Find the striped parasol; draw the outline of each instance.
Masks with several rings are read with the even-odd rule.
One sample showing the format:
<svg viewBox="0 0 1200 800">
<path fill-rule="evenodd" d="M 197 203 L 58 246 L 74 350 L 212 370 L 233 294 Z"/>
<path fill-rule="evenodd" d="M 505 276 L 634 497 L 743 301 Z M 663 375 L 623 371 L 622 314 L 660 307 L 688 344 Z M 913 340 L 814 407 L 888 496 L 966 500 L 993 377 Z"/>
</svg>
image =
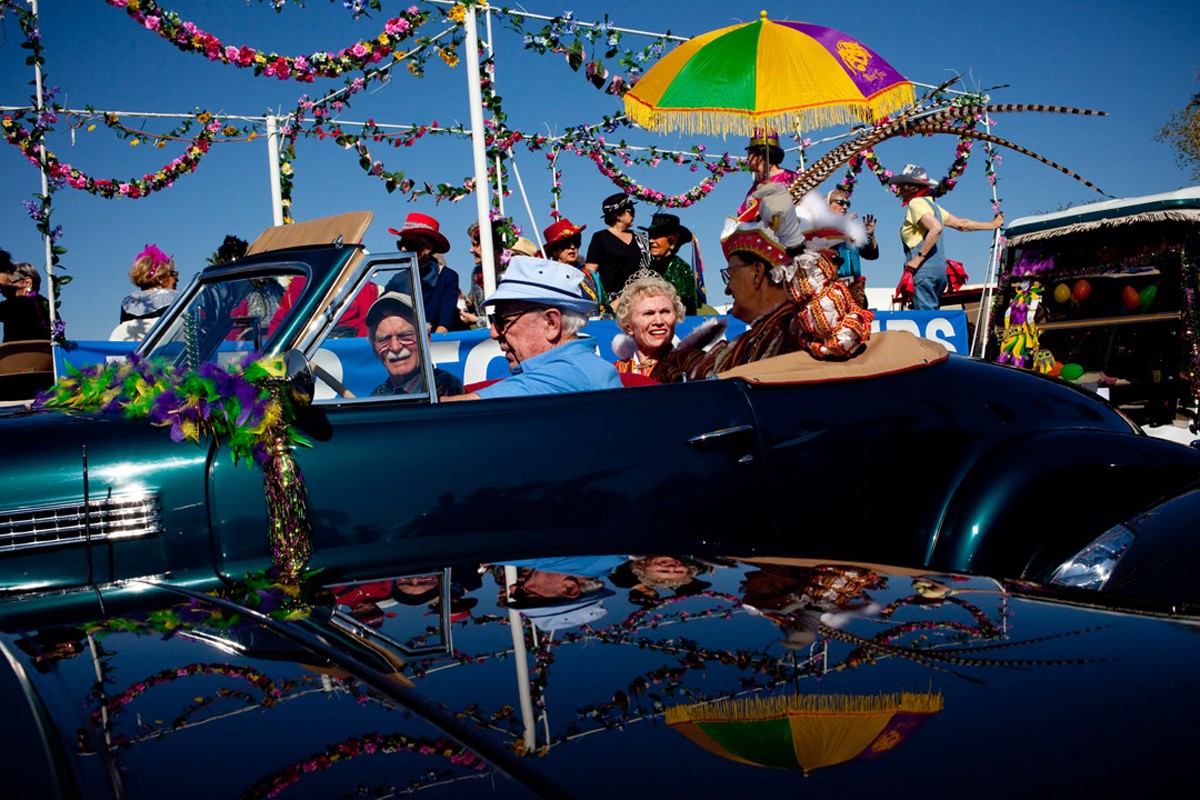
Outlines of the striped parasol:
<svg viewBox="0 0 1200 800">
<path fill-rule="evenodd" d="M 728 27 L 695 37 L 663 56 L 625 95 L 625 109 L 630 118 L 649 130 L 724 135 L 732 133 L 748 136 L 760 128 L 792 130 L 861 122 L 869 123 L 914 103 L 915 93 L 912 84 L 873 51 L 841 31 L 800 22 L 768 20 L 764 10 L 757 21 Z"/>
<path fill-rule="evenodd" d="M 902 693 L 873 696 L 847 695 L 824 696 L 818 695 L 718 701 L 710 704 L 687 705 L 668 708 L 665 717 L 668 725 L 705 750 L 731 760 L 756 766 L 801 770 L 805 772 L 850 761 L 875 758 L 893 749 L 944 707 L 941 693 Z"/>
</svg>

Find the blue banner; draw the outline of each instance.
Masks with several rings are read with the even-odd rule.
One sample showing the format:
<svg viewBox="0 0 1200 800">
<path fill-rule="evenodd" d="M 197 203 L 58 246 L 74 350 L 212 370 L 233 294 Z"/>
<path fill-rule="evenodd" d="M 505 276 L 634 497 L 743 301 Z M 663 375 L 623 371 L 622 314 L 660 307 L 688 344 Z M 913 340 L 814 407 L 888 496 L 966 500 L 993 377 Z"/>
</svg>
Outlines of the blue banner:
<svg viewBox="0 0 1200 800">
<path fill-rule="evenodd" d="M 507 363 L 497 343 L 491 339 L 484 328 L 470 331 L 432 335 L 431 354 L 436 365 L 460 378 L 465 384 L 505 377 L 509 374 Z M 952 352 L 967 353 L 968 347 L 965 311 L 877 311 L 872 330 L 907 330 L 918 336 L 939 342 Z M 370 345 L 363 339 L 328 339 L 315 358 L 316 363 L 340 379 L 358 376 L 379 376 L 381 368 Z M 70 352 L 55 347 L 59 373 L 63 374 L 65 361 L 78 368 L 108 360 L 121 359 L 131 351 L 131 342 L 90 341 L 80 342 Z M 611 344 L 619 329 L 613 320 L 597 320 L 589 323 L 583 332 L 593 338 L 602 357 L 610 361 L 615 360 Z M 676 327 L 676 335 L 682 338 L 707 317 L 689 317 Z M 728 316 L 729 326 L 725 335 L 731 339 L 745 330 L 745 323 Z"/>
</svg>

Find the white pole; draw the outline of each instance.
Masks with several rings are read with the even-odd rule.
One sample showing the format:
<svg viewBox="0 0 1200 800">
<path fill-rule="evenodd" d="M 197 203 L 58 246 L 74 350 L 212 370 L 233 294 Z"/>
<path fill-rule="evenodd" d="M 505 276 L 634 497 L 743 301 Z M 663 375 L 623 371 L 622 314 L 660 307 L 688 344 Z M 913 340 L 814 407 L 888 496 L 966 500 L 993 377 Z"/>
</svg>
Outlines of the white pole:
<svg viewBox="0 0 1200 800">
<path fill-rule="evenodd" d="M 494 293 L 496 285 L 492 231 L 489 215 L 488 191 L 483 116 L 480 84 L 479 47 L 475 7 L 467 5 L 464 18 L 466 62 L 467 70 L 473 162 L 475 177 L 474 184 L 479 230 L 484 296 L 489 296 Z"/>
<path fill-rule="evenodd" d="M 524 728 L 524 742 L 527 752 L 532 753 L 536 744 L 536 722 L 532 703 L 529 673 L 522 618 L 515 609 L 508 608 L 509 621 L 514 653 L 514 659 L 517 676 L 518 697 Z M 508 593 L 508 587 L 514 585 L 517 579 L 517 567 L 509 565 L 504 565 L 504 593 Z"/>
<path fill-rule="evenodd" d="M 265 120 L 269 165 L 269 174 L 272 208 L 273 225 L 278 226 L 284 225 L 284 220 L 282 200 L 279 156 L 280 150 L 280 135 L 278 127 L 278 118 L 273 115 L 267 115 Z"/>
<path fill-rule="evenodd" d="M 56 320 L 55 298 L 56 294 L 52 271 L 53 267 L 52 239 L 48 232 L 44 237 L 44 261 L 46 276 L 46 293 L 49 305 L 49 320 L 53 332 Z M 46 170 L 47 161 L 44 139 L 39 142 L 39 168 L 42 196 L 48 199 L 50 192 Z M 39 64 L 35 63 L 36 109 L 39 117 L 44 108 L 42 71 Z M 31 10 L 36 24 L 40 23 L 38 17 L 39 13 L 37 0 L 31 0 Z M 57 359 L 54 359 L 54 379 L 58 380 Z M 51 340 L 52 346 L 57 346 L 52 335 Z"/>
<path fill-rule="evenodd" d="M 999 275 L 999 262 L 1001 254 L 1000 240 L 1001 234 L 998 228 L 993 234 L 992 246 L 989 255 L 989 262 L 981 295 L 979 308 L 976 315 L 976 326 L 969 354 L 978 358 L 984 357 L 990 334 L 991 315 L 990 311 Z M 996 186 L 992 183 L 992 198 L 994 205 L 998 198 Z M 985 132 L 990 133 L 990 119 L 984 118 Z M 996 167 L 993 162 L 993 172 Z"/>
</svg>

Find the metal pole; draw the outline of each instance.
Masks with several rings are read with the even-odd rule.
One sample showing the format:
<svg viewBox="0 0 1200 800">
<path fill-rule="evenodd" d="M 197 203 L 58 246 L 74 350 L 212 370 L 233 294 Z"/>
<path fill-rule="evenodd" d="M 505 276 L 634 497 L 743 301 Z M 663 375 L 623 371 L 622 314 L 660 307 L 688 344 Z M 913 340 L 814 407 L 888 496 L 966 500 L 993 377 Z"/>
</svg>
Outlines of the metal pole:
<svg viewBox="0 0 1200 800">
<path fill-rule="evenodd" d="M 532 705 L 528 663 L 524 637 L 522 617 L 515 609 L 509 608 L 508 612 L 517 678 L 519 704 L 524 725 L 524 742 L 527 752 L 532 752 L 536 743 L 536 722 Z M 504 565 L 504 592 L 507 593 L 508 587 L 514 585 L 517 579 L 517 567 L 509 565 Z"/>
<path fill-rule="evenodd" d="M 57 317 L 55 305 L 56 292 L 53 277 L 53 242 L 48 230 L 44 237 L 44 262 L 46 274 L 46 292 L 48 300 L 51 331 L 54 330 Z M 39 157 L 39 168 L 42 196 L 48 200 L 50 192 L 46 168 L 46 150 L 43 138 L 39 143 L 38 149 Z M 34 63 L 35 75 L 36 107 L 39 118 L 44 109 L 43 80 L 40 64 Z M 31 10 L 36 24 L 38 24 L 38 0 L 31 0 Z M 53 359 L 54 379 L 58 380 L 57 359 Z M 51 339 L 52 348 L 58 346 L 52 334 Z"/>
<path fill-rule="evenodd" d="M 482 105 L 480 85 L 479 46 L 475 8 L 472 4 L 466 7 L 464 20 L 466 57 L 473 161 L 475 177 L 474 185 L 480 238 L 480 250 L 484 293 L 486 297 L 494 293 L 496 286 L 492 229 L 489 214 L 488 191 Z"/>
<path fill-rule="evenodd" d="M 991 315 L 990 311 L 999 270 L 999 261 L 1001 253 L 1000 241 L 1001 233 L 998 228 L 993 234 L 988 267 L 985 273 L 985 279 L 976 318 L 976 325 L 970 355 L 980 358 L 984 357 L 990 334 Z M 992 197 L 994 206 L 998 199 L 996 185 L 992 182 Z M 990 118 L 984 118 L 985 132 L 990 133 Z"/>
<path fill-rule="evenodd" d="M 266 136 L 268 149 L 270 187 L 271 195 L 273 225 L 278 226 L 284 225 L 284 220 L 282 200 L 279 156 L 280 150 L 280 133 L 278 127 L 278 118 L 272 114 L 265 117 Z"/>
</svg>

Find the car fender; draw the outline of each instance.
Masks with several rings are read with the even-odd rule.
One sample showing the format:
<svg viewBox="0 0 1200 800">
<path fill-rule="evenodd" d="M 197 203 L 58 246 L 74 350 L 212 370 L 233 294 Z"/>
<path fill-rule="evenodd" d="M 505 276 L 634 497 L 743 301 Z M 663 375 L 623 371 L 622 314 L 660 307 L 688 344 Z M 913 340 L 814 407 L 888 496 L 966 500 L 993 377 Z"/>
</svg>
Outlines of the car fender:
<svg viewBox="0 0 1200 800">
<path fill-rule="evenodd" d="M 971 466 L 950 497 L 935 535 L 930 539 L 927 567 L 968 572 L 986 571 L 1011 577 L 1027 577 L 1071 554 L 1108 528 L 1200 477 L 1200 452 L 1151 437 L 1103 431 L 1073 429 L 1041 432 L 996 446 Z"/>
</svg>

